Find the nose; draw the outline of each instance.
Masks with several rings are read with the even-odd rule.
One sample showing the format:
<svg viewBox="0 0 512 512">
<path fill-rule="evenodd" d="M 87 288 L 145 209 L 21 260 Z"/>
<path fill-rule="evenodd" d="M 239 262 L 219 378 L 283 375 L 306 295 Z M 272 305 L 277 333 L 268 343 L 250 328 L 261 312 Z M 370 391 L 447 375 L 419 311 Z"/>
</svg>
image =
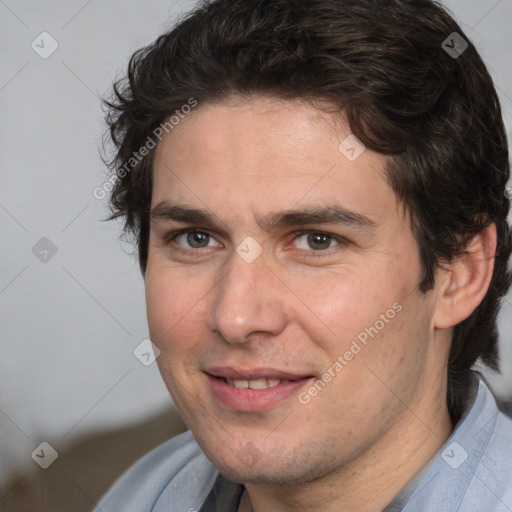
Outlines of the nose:
<svg viewBox="0 0 512 512">
<path fill-rule="evenodd" d="M 278 292 L 282 286 L 277 278 L 266 264 L 263 254 L 251 264 L 245 261 L 235 252 L 228 263 L 229 267 L 223 278 L 214 290 L 215 297 L 207 319 L 208 328 L 219 335 L 226 341 L 233 344 L 240 344 L 255 338 L 276 336 L 284 330 L 287 322 L 286 306 L 283 302 L 283 293 Z"/>
</svg>

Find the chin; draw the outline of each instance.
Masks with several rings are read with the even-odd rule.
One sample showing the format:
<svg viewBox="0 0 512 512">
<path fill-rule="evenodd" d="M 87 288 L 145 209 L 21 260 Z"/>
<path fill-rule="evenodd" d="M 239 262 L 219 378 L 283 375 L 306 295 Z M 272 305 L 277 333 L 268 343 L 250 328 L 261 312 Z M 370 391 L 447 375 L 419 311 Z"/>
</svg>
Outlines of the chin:
<svg viewBox="0 0 512 512">
<path fill-rule="evenodd" d="M 225 453 L 211 452 L 207 454 L 208 458 L 224 477 L 233 482 L 238 483 L 293 485 L 303 484 L 323 477 L 335 471 L 339 465 L 337 460 L 331 454 L 327 456 L 316 455 L 303 451 L 292 453 L 291 448 L 278 450 L 275 447 L 264 452 L 259 450 L 248 441 L 242 448 L 237 451 L 232 446 Z"/>
</svg>

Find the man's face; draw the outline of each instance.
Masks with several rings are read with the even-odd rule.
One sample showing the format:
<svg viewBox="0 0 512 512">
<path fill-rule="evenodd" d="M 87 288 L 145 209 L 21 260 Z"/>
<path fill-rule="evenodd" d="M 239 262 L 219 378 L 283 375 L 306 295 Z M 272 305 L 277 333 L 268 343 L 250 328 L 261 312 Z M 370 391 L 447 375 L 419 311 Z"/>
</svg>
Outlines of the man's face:
<svg viewBox="0 0 512 512">
<path fill-rule="evenodd" d="M 410 228 L 410 222 L 384 177 L 386 158 L 367 149 L 359 156 L 351 138 L 340 146 L 350 133 L 338 115 L 328 114 L 302 103 L 267 98 L 200 106 L 162 139 L 155 154 L 152 214 L 146 282 L 148 316 L 151 339 L 162 352 L 157 360 L 164 380 L 181 415 L 206 454 L 227 477 L 240 482 L 302 482 L 325 475 L 355 460 L 377 443 L 398 436 L 421 417 L 436 370 L 446 353 L 434 355 L 432 321 L 435 293 L 424 295 L 417 288 L 422 277 L 418 249 Z"/>
</svg>

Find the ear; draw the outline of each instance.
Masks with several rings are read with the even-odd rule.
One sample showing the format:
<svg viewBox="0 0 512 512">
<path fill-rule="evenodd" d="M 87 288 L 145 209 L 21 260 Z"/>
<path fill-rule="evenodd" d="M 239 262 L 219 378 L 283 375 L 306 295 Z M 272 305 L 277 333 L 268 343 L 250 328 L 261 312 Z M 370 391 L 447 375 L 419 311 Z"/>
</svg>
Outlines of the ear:
<svg viewBox="0 0 512 512">
<path fill-rule="evenodd" d="M 497 239 L 496 224 L 491 224 L 474 236 L 469 243 L 465 252 L 451 264 L 450 268 L 438 272 L 438 299 L 435 313 L 433 318 L 434 326 L 441 329 L 451 328 L 466 319 L 478 306 L 486 294 L 493 274 Z"/>
</svg>

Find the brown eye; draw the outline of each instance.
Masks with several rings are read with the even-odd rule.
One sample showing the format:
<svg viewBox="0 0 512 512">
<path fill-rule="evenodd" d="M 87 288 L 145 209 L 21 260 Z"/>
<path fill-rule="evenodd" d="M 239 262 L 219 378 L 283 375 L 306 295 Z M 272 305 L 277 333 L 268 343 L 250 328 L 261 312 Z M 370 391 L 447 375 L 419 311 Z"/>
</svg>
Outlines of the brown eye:
<svg viewBox="0 0 512 512">
<path fill-rule="evenodd" d="M 335 236 L 321 232 L 303 232 L 296 237 L 294 243 L 296 248 L 303 250 L 321 252 L 340 244 L 340 242 Z"/>
<path fill-rule="evenodd" d="M 331 236 L 321 233 L 311 233 L 307 235 L 307 242 L 309 247 L 314 250 L 323 250 L 327 249 L 331 246 L 332 238 Z"/>
<path fill-rule="evenodd" d="M 209 234 L 205 232 L 201 231 L 193 230 L 183 232 L 174 237 L 174 240 L 178 245 L 187 249 L 200 249 L 219 245 L 213 237 Z"/>
<path fill-rule="evenodd" d="M 205 233 L 195 231 L 187 233 L 187 242 L 191 247 L 196 248 L 200 248 L 207 247 L 209 243 L 209 235 Z"/>
</svg>

